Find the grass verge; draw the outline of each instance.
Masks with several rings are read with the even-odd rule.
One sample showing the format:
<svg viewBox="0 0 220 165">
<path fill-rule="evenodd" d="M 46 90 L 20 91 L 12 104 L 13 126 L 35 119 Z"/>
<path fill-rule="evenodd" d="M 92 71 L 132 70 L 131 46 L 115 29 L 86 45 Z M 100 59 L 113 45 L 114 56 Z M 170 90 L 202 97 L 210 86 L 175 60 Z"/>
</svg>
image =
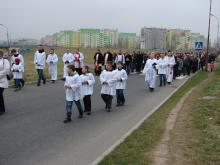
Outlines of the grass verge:
<svg viewBox="0 0 220 165">
<path fill-rule="evenodd" d="M 99 165 L 140 165 L 144 164 L 145 165 L 151 162 L 150 154 L 149 154 L 156 145 L 161 138 L 164 132 L 166 120 L 168 116 L 170 111 L 174 108 L 183 95 L 193 87 L 203 80 L 207 78 L 208 73 L 204 72 L 200 72 L 194 76 L 187 81 L 180 89 L 171 96 L 169 100 L 165 103 L 151 116 L 136 130 L 128 137 L 127 137 L 123 143 L 122 143 L 113 151 L 100 162 Z"/>
<path fill-rule="evenodd" d="M 193 164 L 214 165 L 220 164 L 220 65 L 218 65 L 216 72 L 210 74 L 209 82 L 204 85 L 201 90 L 201 96 L 192 107 L 190 110 L 190 115 L 192 118 L 190 121 L 190 128 L 191 128 L 190 132 L 192 133 L 191 138 L 193 140 L 189 140 L 187 146 L 190 146 L 190 149 L 188 153 L 191 157 Z M 200 99 L 206 96 L 210 96 L 215 98 L 210 100 L 204 99 Z"/>
</svg>

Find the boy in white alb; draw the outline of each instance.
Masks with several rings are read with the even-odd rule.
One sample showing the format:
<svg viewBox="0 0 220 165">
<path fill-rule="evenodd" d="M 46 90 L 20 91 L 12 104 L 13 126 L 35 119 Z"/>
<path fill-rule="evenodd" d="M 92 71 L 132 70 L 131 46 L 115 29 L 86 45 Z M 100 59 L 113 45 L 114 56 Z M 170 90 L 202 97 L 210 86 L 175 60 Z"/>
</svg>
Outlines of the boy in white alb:
<svg viewBox="0 0 220 165">
<path fill-rule="evenodd" d="M 107 64 L 106 67 L 106 69 L 102 71 L 102 72 L 100 76 L 100 81 L 102 86 L 101 91 L 101 96 L 103 100 L 104 101 L 106 106 L 105 107 L 108 113 L 109 111 L 110 113 L 112 106 L 112 101 L 113 97 L 116 93 L 115 83 L 116 81 L 113 70 L 112 65 L 113 64 Z"/>
<path fill-rule="evenodd" d="M 41 80 L 43 80 L 43 84 L 46 84 L 46 79 L 44 75 L 44 70 L 46 62 L 46 55 L 42 46 L 43 45 L 40 45 L 38 50 L 36 52 L 34 56 L 34 63 L 37 70 L 38 76 L 37 86 L 40 86 L 41 84 Z"/>
<path fill-rule="evenodd" d="M 81 80 L 78 74 L 75 70 L 75 67 L 72 65 L 68 65 L 67 68 L 68 76 L 66 76 L 65 80 L 64 89 L 65 87 L 66 99 L 66 106 L 67 116 L 65 120 L 64 119 L 64 123 L 68 123 L 71 122 L 72 111 L 72 107 L 73 101 L 74 101 L 78 109 L 79 113 L 78 119 L 83 117 L 83 111 L 80 100 L 82 97 L 81 89 L 82 87 Z"/>
<path fill-rule="evenodd" d="M 49 66 L 48 71 L 49 69 L 49 75 L 50 73 L 52 83 L 56 83 L 55 82 L 57 79 L 57 68 L 58 58 L 56 54 L 55 55 L 54 50 L 55 49 L 51 48 L 51 51 L 49 55 L 48 56 L 46 61 Z"/>
<path fill-rule="evenodd" d="M 24 58 L 23 57 L 17 50 L 13 49 L 11 51 L 11 67 L 14 63 L 15 65 L 15 59 L 18 58 L 20 59 L 20 64 L 23 65 L 24 68 Z M 21 85 L 24 86 L 25 82 L 23 78 L 20 80 Z M 15 86 L 15 81 L 14 84 Z"/>
<path fill-rule="evenodd" d="M 123 64 L 122 62 L 118 62 L 117 65 L 117 69 L 114 71 L 115 75 L 114 75 L 116 79 L 116 91 L 117 101 L 117 105 L 115 106 L 123 106 L 125 102 L 125 99 L 123 91 L 126 89 L 127 74 L 125 70 L 123 69 L 121 68 L 123 68 Z"/>
<path fill-rule="evenodd" d="M 95 82 L 95 81 L 94 77 L 92 73 L 89 73 L 89 68 L 88 66 L 84 66 L 82 70 L 82 75 L 80 75 L 80 76 L 82 83 L 82 91 L 84 107 L 84 112 L 88 113 L 87 114 L 87 115 L 91 115 L 91 96 L 93 93 L 93 85 Z"/>
<path fill-rule="evenodd" d="M 70 53 L 69 49 L 67 49 L 65 54 L 64 54 L 62 59 L 64 64 L 63 73 L 63 80 L 65 80 L 65 77 L 68 75 L 67 68 L 68 65 L 73 64 L 74 58 L 72 53 Z"/>
<path fill-rule="evenodd" d="M 13 74 L 13 78 L 15 83 L 15 92 L 21 89 L 21 85 L 20 82 L 23 78 L 23 74 L 24 70 L 23 66 L 20 62 L 20 60 L 21 59 L 17 58 L 15 59 L 15 63 L 12 65 L 11 70 Z"/>
</svg>

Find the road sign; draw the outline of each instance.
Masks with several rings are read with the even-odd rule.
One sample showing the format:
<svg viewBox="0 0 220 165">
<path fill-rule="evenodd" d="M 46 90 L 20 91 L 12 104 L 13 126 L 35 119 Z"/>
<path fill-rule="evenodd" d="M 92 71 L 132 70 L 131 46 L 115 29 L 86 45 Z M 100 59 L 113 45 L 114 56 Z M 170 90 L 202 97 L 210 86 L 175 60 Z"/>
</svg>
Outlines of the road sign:
<svg viewBox="0 0 220 165">
<path fill-rule="evenodd" d="M 195 49 L 196 51 L 200 51 L 203 50 L 203 42 L 195 42 Z"/>
</svg>

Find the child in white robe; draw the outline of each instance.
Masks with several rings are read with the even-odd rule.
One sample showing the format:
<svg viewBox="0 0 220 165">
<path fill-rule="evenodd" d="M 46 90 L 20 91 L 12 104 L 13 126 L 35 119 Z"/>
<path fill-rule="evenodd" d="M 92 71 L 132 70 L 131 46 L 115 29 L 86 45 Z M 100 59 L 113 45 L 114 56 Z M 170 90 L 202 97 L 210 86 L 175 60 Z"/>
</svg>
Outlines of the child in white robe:
<svg viewBox="0 0 220 165">
<path fill-rule="evenodd" d="M 72 107 L 73 101 L 74 101 L 78 109 L 79 113 L 78 119 L 83 117 L 83 111 L 80 100 L 82 97 L 81 89 L 82 87 L 81 80 L 78 74 L 75 70 L 75 69 L 74 65 L 68 65 L 67 68 L 68 76 L 66 76 L 65 82 L 64 86 L 66 95 L 66 105 L 67 117 L 64 121 L 64 123 L 68 123 L 71 122 L 72 111 Z"/>
<path fill-rule="evenodd" d="M 108 63 L 106 66 L 106 69 L 102 71 L 102 72 L 100 76 L 100 81 L 102 86 L 101 91 L 101 96 L 103 100 L 104 101 L 106 106 L 105 107 L 108 113 L 109 111 L 110 113 L 112 106 L 112 100 L 114 95 L 116 94 L 116 90 L 115 85 L 116 79 L 115 79 L 112 65 Z"/>
<path fill-rule="evenodd" d="M 95 81 L 94 77 L 92 73 L 89 73 L 89 68 L 88 66 L 84 66 L 82 69 L 82 75 L 80 75 L 81 80 L 82 84 L 82 91 L 84 107 L 84 112 L 88 113 L 87 114 L 87 115 L 91 115 L 91 96 L 93 93 L 93 85 L 95 82 Z"/>
<path fill-rule="evenodd" d="M 114 71 L 116 80 L 116 91 L 117 101 L 117 105 L 115 106 L 123 106 L 125 102 L 124 91 L 126 89 L 127 73 L 123 68 L 123 64 L 122 62 L 118 62 L 117 65 L 117 69 Z"/>
<path fill-rule="evenodd" d="M 17 58 L 16 57 L 15 62 L 12 66 L 11 70 L 13 74 L 13 78 L 15 83 L 15 92 L 21 89 L 21 80 L 23 80 L 23 76 L 24 68 L 22 64 L 21 62 L 20 64 L 20 60 L 21 59 Z"/>
</svg>

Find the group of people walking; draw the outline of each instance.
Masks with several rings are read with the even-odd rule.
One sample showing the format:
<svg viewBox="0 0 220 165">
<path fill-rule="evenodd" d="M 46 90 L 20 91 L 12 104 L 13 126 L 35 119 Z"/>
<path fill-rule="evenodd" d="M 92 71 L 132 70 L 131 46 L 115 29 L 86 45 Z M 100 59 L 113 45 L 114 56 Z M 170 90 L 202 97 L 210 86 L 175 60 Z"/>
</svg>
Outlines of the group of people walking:
<svg viewBox="0 0 220 165">
<path fill-rule="evenodd" d="M 124 91 L 126 88 L 126 83 L 128 76 L 131 72 L 136 72 L 137 74 L 144 73 L 146 85 L 150 92 L 153 92 L 157 85 L 156 84 L 157 77 L 159 77 L 159 86 L 161 87 L 171 83 L 176 77 L 181 76 L 190 75 L 191 72 L 195 73 L 198 69 L 203 69 L 204 65 L 204 55 L 201 53 L 177 53 L 169 51 L 167 52 L 156 53 L 152 52 L 149 54 L 138 52 L 134 52 L 131 54 L 128 52 L 117 51 L 112 52 L 108 49 L 103 55 L 99 49 L 98 49 L 94 56 L 94 72 L 97 77 L 98 75 L 101 85 L 101 97 L 104 102 L 106 111 L 110 112 L 112 108 L 112 101 L 114 96 L 116 95 L 117 102 L 116 106 L 123 106 L 125 103 Z M 75 103 L 79 113 L 79 118 L 83 118 L 83 114 L 91 115 L 92 108 L 91 99 L 93 92 L 93 86 L 95 83 L 95 79 L 88 66 L 84 64 L 84 55 L 77 49 L 74 54 L 67 49 L 62 58 L 63 66 L 63 76 L 62 80 L 65 81 L 64 86 L 66 97 L 66 118 L 63 123 L 67 123 L 71 122 L 73 101 Z M 25 83 L 23 78 L 24 66 L 24 58 L 19 52 L 13 49 L 11 52 L 11 68 L 9 60 L 3 59 L 3 52 L 0 50 L 0 109 L 1 107 L 0 116 L 5 112 L 3 94 L 4 89 L 8 87 L 9 73 L 12 72 L 14 81 L 15 91 L 21 90 Z M 49 53 L 47 56 L 42 45 L 40 45 L 34 55 L 34 64 L 38 75 L 37 86 L 40 86 L 42 81 L 44 85 L 47 82 L 44 74 L 45 65 L 48 64 L 48 70 L 51 78 L 51 82 L 54 83 L 57 79 L 57 66 L 59 59 L 53 48 L 51 48 Z M 214 56 L 209 55 L 209 63 L 212 64 L 215 60 Z M 81 100 L 84 102 L 82 107 Z"/>
</svg>

